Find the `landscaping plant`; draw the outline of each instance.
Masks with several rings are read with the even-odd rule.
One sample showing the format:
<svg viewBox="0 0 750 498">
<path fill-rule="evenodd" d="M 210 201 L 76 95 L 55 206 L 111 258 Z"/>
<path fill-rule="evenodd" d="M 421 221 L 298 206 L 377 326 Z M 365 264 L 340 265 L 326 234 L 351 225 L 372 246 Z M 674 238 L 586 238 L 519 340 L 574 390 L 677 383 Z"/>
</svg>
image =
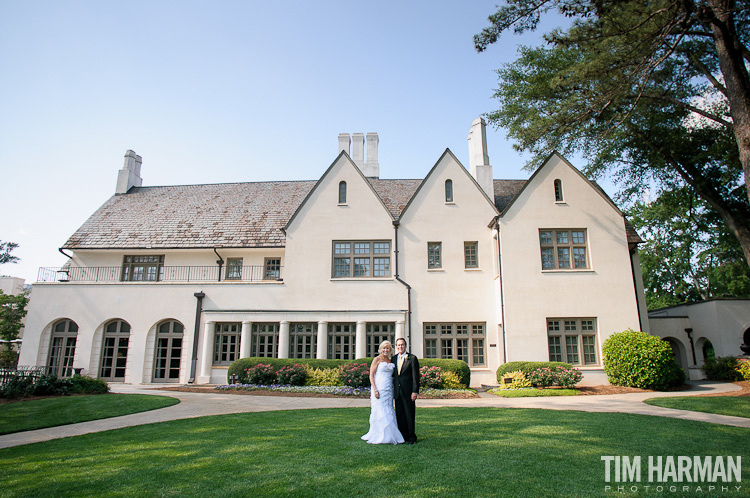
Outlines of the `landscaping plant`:
<svg viewBox="0 0 750 498">
<path fill-rule="evenodd" d="M 525 389 L 532 388 L 532 383 L 527 377 L 525 373 L 521 371 L 512 372 L 506 373 L 500 383 L 499 389 L 503 390 L 508 389 Z M 511 382 L 506 382 L 505 379 L 511 379 Z"/>
<path fill-rule="evenodd" d="M 605 341 L 602 348 L 604 368 L 611 385 L 635 387 L 644 389 L 665 390 L 682 385 L 685 380 L 685 373 L 675 361 L 671 347 L 668 342 L 644 332 L 629 330 L 614 334 Z"/>
<path fill-rule="evenodd" d="M 732 382 L 742 380 L 742 374 L 737 369 L 739 365 L 737 358 L 732 356 L 724 356 L 726 357 L 712 358 L 708 358 L 704 361 L 704 365 L 701 367 L 706 376 L 709 380 L 726 381 Z"/>
<path fill-rule="evenodd" d="M 250 384 L 265 385 L 270 385 L 276 383 L 276 378 L 277 378 L 275 370 L 270 365 L 260 363 L 246 370 L 247 377 Z"/>
<path fill-rule="evenodd" d="M 366 387 L 370 386 L 370 382 L 369 375 L 370 365 L 365 363 L 348 363 L 341 366 L 339 372 L 339 376 L 344 386 L 355 388 L 360 387 Z"/>
<path fill-rule="evenodd" d="M 443 379 L 440 368 L 435 366 L 427 367 L 429 366 L 425 366 L 420 368 L 420 387 L 425 388 L 434 388 L 438 389 L 443 387 Z"/>
<path fill-rule="evenodd" d="M 296 363 L 295 365 L 282 367 L 276 374 L 278 383 L 284 385 L 289 385 L 300 386 L 305 384 L 306 376 L 305 366 Z"/>
</svg>

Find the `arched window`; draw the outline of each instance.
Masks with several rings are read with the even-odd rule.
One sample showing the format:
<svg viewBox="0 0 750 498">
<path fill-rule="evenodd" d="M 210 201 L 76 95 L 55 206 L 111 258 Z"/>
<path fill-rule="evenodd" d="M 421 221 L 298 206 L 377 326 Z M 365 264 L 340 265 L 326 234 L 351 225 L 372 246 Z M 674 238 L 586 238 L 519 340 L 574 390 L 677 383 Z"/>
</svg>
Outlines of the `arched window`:
<svg viewBox="0 0 750 498">
<path fill-rule="evenodd" d="M 179 382 L 181 357 L 184 327 L 179 321 L 171 320 L 162 323 L 157 328 L 157 332 L 155 346 L 155 360 L 153 378 L 154 382 Z"/>
<path fill-rule="evenodd" d="M 73 320 L 64 319 L 59 321 L 53 325 L 50 349 L 47 366 L 48 368 L 48 374 L 52 374 L 58 377 L 70 377 L 73 373 L 73 363 L 77 338 L 78 326 Z"/>
<path fill-rule="evenodd" d="M 555 179 L 554 182 L 555 201 L 558 202 L 562 202 L 564 201 L 563 194 L 562 183 L 560 179 Z"/>
<path fill-rule="evenodd" d="M 445 181 L 445 202 L 450 203 L 448 202 L 453 202 L 454 199 L 453 194 L 453 183 L 451 179 L 449 179 Z"/>
<path fill-rule="evenodd" d="M 101 379 L 112 381 L 124 381 L 125 375 L 130 331 L 131 327 L 128 323 L 122 320 L 115 320 L 108 323 L 105 327 L 103 338 L 100 374 Z"/>
<path fill-rule="evenodd" d="M 713 346 L 710 340 L 706 339 L 702 347 L 702 353 L 704 361 L 711 359 L 715 359 L 715 351 Z"/>
<path fill-rule="evenodd" d="M 347 200 L 347 185 L 345 181 L 341 181 L 339 184 L 339 190 L 338 203 L 341 204 L 346 204 Z"/>
</svg>

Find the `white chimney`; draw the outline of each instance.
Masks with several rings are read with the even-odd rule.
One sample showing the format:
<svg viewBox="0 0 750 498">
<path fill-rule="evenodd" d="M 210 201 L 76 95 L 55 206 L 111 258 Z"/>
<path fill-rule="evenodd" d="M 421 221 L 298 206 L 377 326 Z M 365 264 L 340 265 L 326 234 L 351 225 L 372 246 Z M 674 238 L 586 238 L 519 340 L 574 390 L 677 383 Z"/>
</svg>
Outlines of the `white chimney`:
<svg viewBox="0 0 750 498">
<path fill-rule="evenodd" d="M 118 176 L 116 190 L 116 194 L 126 194 L 130 188 L 134 186 L 139 187 L 142 185 L 142 179 L 140 175 L 142 160 L 141 156 L 138 156 L 133 150 L 128 150 L 125 155 L 125 159 L 123 167 L 118 173 Z"/>
<path fill-rule="evenodd" d="M 366 162 L 362 171 L 365 177 L 370 178 L 379 178 L 378 148 L 379 138 L 377 133 L 367 133 L 366 137 L 367 151 Z"/>
<path fill-rule="evenodd" d="M 350 149 L 351 139 L 349 133 L 340 133 L 338 137 L 338 153 L 341 153 L 343 151 L 350 155 Z"/>
<path fill-rule="evenodd" d="M 362 172 L 364 169 L 364 134 L 360 133 L 352 133 L 352 158 L 354 162 L 359 168 Z"/>
<path fill-rule="evenodd" d="M 482 118 L 478 118 L 473 121 L 468 137 L 469 155 L 470 173 L 492 201 L 494 202 L 494 193 L 493 174 L 487 151 L 486 134 L 486 123 Z"/>
</svg>

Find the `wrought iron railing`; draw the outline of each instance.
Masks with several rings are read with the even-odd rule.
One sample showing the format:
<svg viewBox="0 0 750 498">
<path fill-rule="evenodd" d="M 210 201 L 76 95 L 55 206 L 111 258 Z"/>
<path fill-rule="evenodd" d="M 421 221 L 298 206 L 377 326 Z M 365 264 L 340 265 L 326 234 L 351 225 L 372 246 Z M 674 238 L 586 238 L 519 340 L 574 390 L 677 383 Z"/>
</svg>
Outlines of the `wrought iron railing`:
<svg viewBox="0 0 750 498">
<path fill-rule="evenodd" d="M 154 272 L 132 272 L 134 279 L 127 279 L 122 267 L 70 267 L 58 268 L 39 268 L 37 282 L 122 282 L 129 281 L 146 283 L 153 282 L 277 282 L 282 280 L 282 267 L 256 266 L 232 267 L 228 276 L 226 267 L 210 266 L 161 266 Z"/>
</svg>

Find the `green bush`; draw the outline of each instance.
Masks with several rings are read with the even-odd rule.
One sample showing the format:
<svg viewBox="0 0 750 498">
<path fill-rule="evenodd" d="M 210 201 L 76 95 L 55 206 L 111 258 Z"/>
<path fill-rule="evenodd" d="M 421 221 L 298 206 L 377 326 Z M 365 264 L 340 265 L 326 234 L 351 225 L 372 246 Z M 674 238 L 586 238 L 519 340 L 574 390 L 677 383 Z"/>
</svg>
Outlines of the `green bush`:
<svg viewBox="0 0 750 498">
<path fill-rule="evenodd" d="M 427 365 L 420 368 L 420 388 L 431 388 L 438 389 L 443 388 L 443 377 L 440 368 L 435 366 L 428 367 Z"/>
<path fill-rule="evenodd" d="M 13 399 L 28 396 L 57 396 L 75 394 L 101 394 L 109 392 L 109 385 L 102 380 L 80 375 L 75 375 L 71 378 L 59 378 L 54 375 L 33 376 L 29 375 L 16 375 L 7 382 L 0 390 L 0 397 Z"/>
<path fill-rule="evenodd" d="M 540 361 L 515 361 L 513 362 L 507 362 L 499 367 L 496 374 L 498 383 L 502 385 L 502 380 L 508 372 L 520 371 L 527 375 L 531 373 L 532 371 L 543 368 L 558 369 L 556 368 L 572 369 L 572 364 L 562 362 Z"/>
<path fill-rule="evenodd" d="M 295 365 L 282 367 L 276 374 L 278 383 L 284 385 L 289 385 L 300 386 L 305 384 L 306 375 L 305 366 L 296 363 Z"/>
<path fill-rule="evenodd" d="M 353 388 L 370 387 L 370 380 L 369 376 L 370 372 L 370 366 L 366 364 L 350 362 L 343 365 L 339 368 L 339 378 L 344 386 Z"/>
<path fill-rule="evenodd" d="M 247 383 L 259 385 L 271 385 L 276 383 L 277 377 L 276 372 L 272 366 L 264 363 L 259 363 L 246 370 L 247 378 Z"/>
<path fill-rule="evenodd" d="M 742 375 L 744 379 L 750 381 L 750 361 L 746 360 L 742 360 L 737 368 L 737 372 L 738 372 Z"/>
<path fill-rule="evenodd" d="M 736 357 L 730 356 L 724 356 L 726 357 L 712 358 L 707 358 L 701 368 L 706 376 L 709 380 L 724 381 L 732 382 L 742 380 L 742 375 L 737 370 L 739 363 Z"/>
<path fill-rule="evenodd" d="M 374 358 L 363 358 L 352 360 L 291 359 L 256 357 L 249 357 L 234 361 L 230 366 L 227 373 L 227 382 L 231 383 L 232 375 L 237 375 L 237 383 L 248 383 L 246 370 L 260 363 L 269 364 L 276 372 L 283 367 L 298 364 L 315 369 L 332 369 L 337 370 L 341 365 L 349 363 L 364 363 L 369 367 Z M 426 366 L 439 366 L 444 376 L 448 371 L 456 374 L 462 386 L 467 388 L 470 384 L 471 372 L 466 362 L 460 360 L 442 359 L 427 359 L 419 358 L 420 368 Z"/>
<path fill-rule="evenodd" d="M 70 379 L 71 385 L 71 393 L 78 394 L 105 394 L 109 392 L 109 386 L 106 381 L 82 375 L 75 375 Z"/>
<path fill-rule="evenodd" d="M 502 390 L 509 389 L 526 389 L 532 387 L 532 383 L 527 377 L 525 373 L 521 371 L 514 371 L 505 373 L 502 381 L 498 389 Z M 506 382 L 505 379 L 511 379 L 511 382 Z"/>
<path fill-rule="evenodd" d="M 8 380 L 4 385 L 0 386 L 0 397 L 4 398 L 13 399 L 32 395 L 34 390 L 34 377 L 31 376 L 17 375 Z"/>
<path fill-rule="evenodd" d="M 644 332 L 629 330 L 614 334 L 605 341 L 602 348 L 604 366 L 609 382 L 613 385 L 634 387 L 645 389 L 664 390 L 682 385 L 685 380 L 685 372 L 675 361 L 671 347 L 668 342 Z"/>
</svg>

